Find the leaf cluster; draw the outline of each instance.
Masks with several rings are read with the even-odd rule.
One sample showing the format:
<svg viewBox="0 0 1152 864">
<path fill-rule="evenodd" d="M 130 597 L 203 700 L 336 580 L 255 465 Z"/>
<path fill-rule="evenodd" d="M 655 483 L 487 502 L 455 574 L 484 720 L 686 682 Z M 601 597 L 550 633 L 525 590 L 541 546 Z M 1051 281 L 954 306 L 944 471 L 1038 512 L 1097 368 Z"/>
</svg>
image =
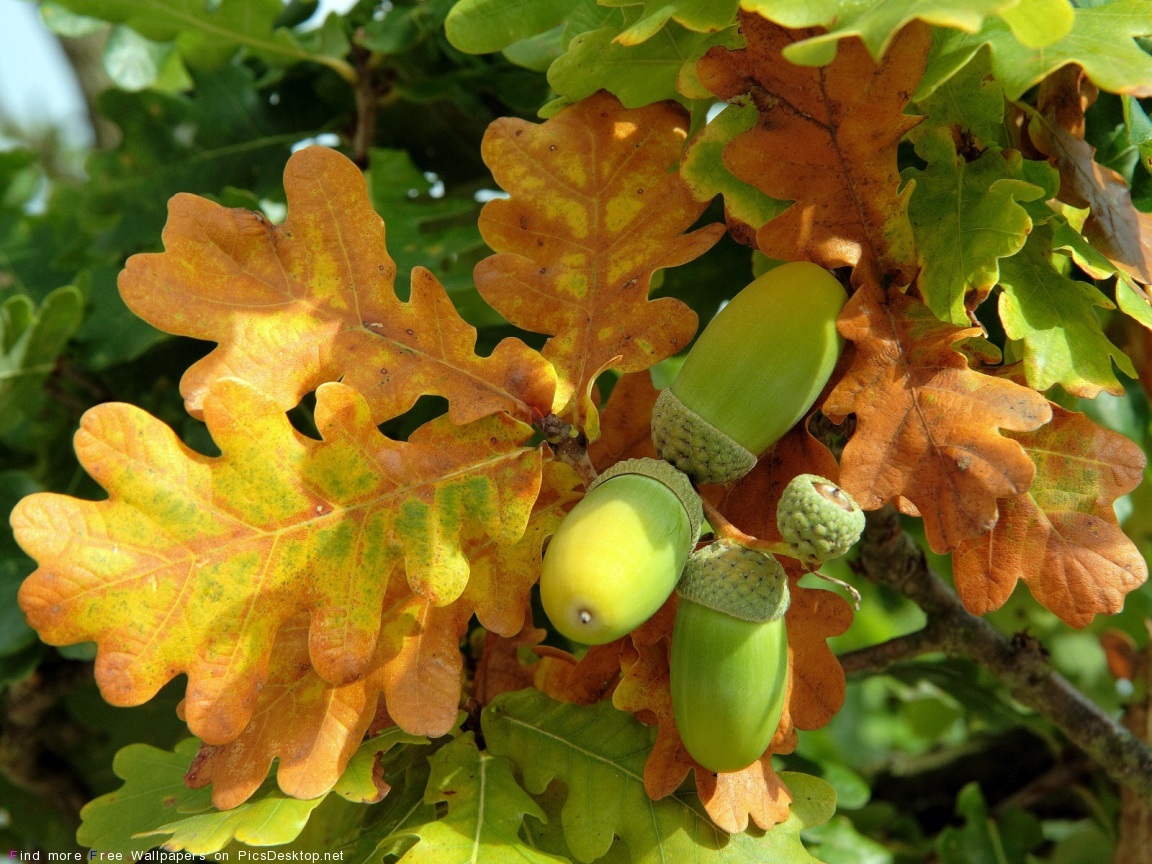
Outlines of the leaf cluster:
<svg viewBox="0 0 1152 864">
<path fill-rule="evenodd" d="M 98 43 L 110 85 L 92 105 L 119 133 L 87 155 L 83 177 L 66 176 L 31 146 L 0 153 L 0 485 L 14 532 L 0 539 L 0 787 L 12 848 L 64 850 L 79 845 L 124 854 L 163 846 L 209 856 L 265 845 L 362 861 L 892 861 L 1096 861 L 1103 847 L 1140 848 L 1139 803 L 1066 748 L 1060 719 L 1025 712 L 939 633 L 961 621 L 928 621 L 921 647 L 848 677 L 835 653 L 895 652 L 924 620 L 909 601 L 865 583 L 860 611 L 790 561 L 789 704 L 768 752 L 742 771 L 715 775 L 692 762 L 675 730 L 668 687 L 668 649 L 676 600 L 619 642 L 584 650 L 549 632 L 533 600 L 542 547 L 598 469 L 651 452 L 650 407 L 699 327 L 750 278 L 784 260 L 810 260 L 836 273 L 853 294 L 838 322 L 846 353 L 816 410 L 731 488 L 701 489 L 719 526 L 774 543 L 776 499 L 792 475 L 833 477 L 870 512 L 893 507 L 967 609 L 1008 632 L 1026 626 L 1103 712 L 1121 707 L 1108 667 L 1145 699 L 1147 492 L 1152 283 L 1151 5 L 1146 0 L 808 3 L 611 0 L 365 0 L 319 21 L 301 0 L 57 0 L 40 9 L 57 34 Z M 971 764 L 1012 752 L 1019 778 L 984 777 Z M 1072 776 L 1080 799 L 1049 792 L 1051 776 Z"/>
</svg>

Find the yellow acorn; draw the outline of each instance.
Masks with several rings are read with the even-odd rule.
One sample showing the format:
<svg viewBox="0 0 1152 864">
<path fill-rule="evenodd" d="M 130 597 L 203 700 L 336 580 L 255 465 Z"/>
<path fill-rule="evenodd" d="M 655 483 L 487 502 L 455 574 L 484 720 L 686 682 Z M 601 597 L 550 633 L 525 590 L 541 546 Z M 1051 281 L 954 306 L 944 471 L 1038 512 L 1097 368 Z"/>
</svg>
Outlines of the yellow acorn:
<svg viewBox="0 0 1152 864">
<path fill-rule="evenodd" d="M 653 615 L 672 593 L 699 534 L 703 519 L 700 500 L 687 477 L 664 461 L 649 459 L 624 460 L 600 475 L 583 498 L 564 519 L 549 544 L 541 567 L 540 590 L 544 610 L 557 631 L 575 641 L 587 644 L 604 644 L 625 635 Z"/>
</svg>

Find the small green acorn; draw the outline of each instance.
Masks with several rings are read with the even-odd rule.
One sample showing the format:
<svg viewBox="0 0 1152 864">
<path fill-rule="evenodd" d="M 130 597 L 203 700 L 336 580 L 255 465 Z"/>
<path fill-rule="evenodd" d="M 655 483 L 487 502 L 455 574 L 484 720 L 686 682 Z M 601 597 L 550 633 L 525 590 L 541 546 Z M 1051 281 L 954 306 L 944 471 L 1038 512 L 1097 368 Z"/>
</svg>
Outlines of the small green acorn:
<svg viewBox="0 0 1152 864">
<path fill-rule="evenodd" d="M 687 477 L 667 463 L 652 459 L 634 459 L 622 461 L 598 476 L 583 499 L 566 515 L 550 542 L 543 561 L 540 582 L 541 602 L 551 623 L 566 637 L 583 644 L 604 644 L 625 635 L 651 617 L 671 595 L 700 532 L 703 519 L 700 499 Z"/>
<path fill-rule="evenodd" d="M 810 565 L 818 566 L 827 560 L 841 556 L 860 538 L 865 524 L 865 513 L 846 491 L 828 479 L 813 474 L 803 474 L 792 479 L 784 490 L 777 507 L 777 526 L 784 541 L 789 547 L 793 556 Z"/>
<path fill-rule="evenodd" d="M 689 754 L 701 765 L 714 772 L 738 771 L 761 757 L 771 741 L 781 720 L 788 679 L 788 646 L 784 616 L 790 600 L 786 572 L 772 555 L 740 546 L 723 538 L 692 554 L 677 589 L 680 598 L 674 624 L 670 660 L 671 695 L 676 728 Z"/>
<path fill-rule="evenodd" d="M 672 386 L 661 393 L 653 412 L 653 439 L 659 455 L 700 483 L 730 483 L 750 471 L 759 456 L 807 413 L 831 376 L 843 345 L 834 323 L 848 296 L 840 282 L 827 271 L 809 262 L 794 262 L 777 267 L 750 283 L 710 322 L 692 348 Z"/>
</svg>

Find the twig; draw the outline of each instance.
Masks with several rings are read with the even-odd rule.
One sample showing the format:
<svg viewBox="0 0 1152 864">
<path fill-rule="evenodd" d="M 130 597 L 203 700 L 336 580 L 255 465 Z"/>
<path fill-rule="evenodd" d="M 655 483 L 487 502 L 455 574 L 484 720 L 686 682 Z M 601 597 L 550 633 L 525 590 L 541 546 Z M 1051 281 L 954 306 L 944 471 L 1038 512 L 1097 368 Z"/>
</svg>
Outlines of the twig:
<svg viewBox="0 0 1152 864">
<path fill-rule="evenodd" d="M 944 582 L 930 570 L 923 552 L 901 528 L 896 511 L 891 506 L 869 513 L 861 551 L 860 568 L 872 581 L 892 587 L 917 603 L 931 622 L 918 638 L 916 633 L 893 641 L 887 648 L 878 645 L 862 658 L 874 666 L 884 660 L 890 662 L 930 650 L 970 658 L 1000 678 L 1014 698 L 1051 722 L 1073 743 L 1090 756 L 1116 781 L 1136 793 L 1152 807 L 1152 749 L 1076 689 L 1051 667 L 1045 650 L 1034 638 L 1022 633 L 1008 638 L 983 619 L 971 615 Z M 853 667 L 864 668 L 859 651 Z"/>
</svg>

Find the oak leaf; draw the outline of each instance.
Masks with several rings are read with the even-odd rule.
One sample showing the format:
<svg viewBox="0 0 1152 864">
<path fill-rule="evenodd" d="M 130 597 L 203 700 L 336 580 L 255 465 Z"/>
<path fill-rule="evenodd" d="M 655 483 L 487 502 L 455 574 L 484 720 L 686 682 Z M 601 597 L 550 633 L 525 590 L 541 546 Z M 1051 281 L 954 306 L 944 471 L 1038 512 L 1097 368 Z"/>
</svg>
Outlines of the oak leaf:
<svg viewBox="0 0 1152 864">
<path fill-rule="evenodd" d="M 1062 38 L 1039 51 L 1019 41 L 1006 22 L 995 18 L 987 20 L 978 32 L 941 31 L 933 47 L 932 56 L 917 92 L 917 98 L 927 95 L 962 66 L 985 44 L 990 45 L 993 72 L 1009 99 L 1015 100 L 1053 71 L 1072 63 L 1083 66 L 1092 80 L 1103 89 L 1142 97 L 1152 95 L 1152 59 L 1137 40 L 1152 33 L 1152 0 L 1113 0 L 1107 3 L 1075 9 L 1072 29 Z"/>
<path fill-rule="evenodd" d="M 621 376 L 609 397 L 601 415 L 601 436 L 588 447 L 588 455 L 595 467 L 603 471 L 620 461 L 631 458 L 657 458 L 655 447 L 652 441 L 651 416 L 659 391 L 653 386 L 650 374 L 641 372 Z"/>
<path fill-rule="evenodd" d="M 542 350 L 558 371 L 557 414 L 575 398 L 572 413 L 580 427 L 594 424 L 595 411 L 588 394 L 596 375 L 609 365 L 626 372 L 640 371 L 686 347 L 695 332 L 697 316 L 677 298 L 647 299 L 654 271 L 690 262 L 710 248 L 724 231 L 720 224 L 683 234 L 705 210 L 672 168 L 680 156 L 688 128 L 688 115 L 676 105 L 662 103 L 628 111 L 609 94 L 599 93 L 565 109 L 542 125 L 507 117 L 492 123 L 483 141 L 482 154 L 497 181 L 512 197 L 487 203 L 480 216 L 481 234 L 497 253 L 477 264 L 476 285 L 486 300 L 518 328 L 552 335 Z"/>
<path fill-rule="evenodd" d="M 1038 601 L 1071 626 L 1084 627 L 1098 614 L 1114 614 L 1122 609 L 1125 595 L 1147 581 L 1147 565 L 1138 550 L 1119 528 L 1112 505 L 1116 498 L 1133 490 L 1141 481 L 1146 460 L 1141 448 L 1124 437 L 1095 424 L 1083 415 L 1054 406 L 1052 422 L 1036 432 L 1013 435 L 1037 466 L 1036 478 L 1028 492 L 999 502 L 1001 516 L 991 533 L 962 543 L 954 553 L 953 569 L 958 595 L 973 614 L 984 614 L 1003 605 L 1018 581 L 1024 581 Z"/>
<path fill-rule="evenodd" d="M 789 31 L 754 14 L 740 13 L 741 26 L 748 47 L 736 51 L 714 47 L 698 63 L 699 80 L 724 101 L 752 100 L 762 115 L 756 127 L 735 137 L 724 149 L 724 163 L 735 176 L 773 198 L 792 200 L 795 204 L 757 230 L 757 245 L 769 257 L 790 261 L 807 260 L 828 268 L 856 266 L 855 284 L 865 277 L 880 284 L 887 275 L 900 285 L 910 282 L 917 266 L 907 209 L 909 189 L 901 190 L 896 156 L 899 142 L 920 120 L 902 113 L 923 66 L 929 42 L 929 29 L 916 23 L 902 30 L 879 66 L 859 41 L 845 42 L 832 65 L 823 68 L 799 67 L 782 58 L 781 51 L 812 34 L 808 31 Z"/>
<path fill-rule="evenodd" d="M 1029 139 L 1060 172 L 1060 199 L 1078 208 L 1091 208 L 1083 227 L 1084 236 L 1116 266 L 1144 284 L 1152 283 L 1152 215 L 1138 211 L 1132 203 L 1129 186 L 1119 173 L 1095 161 L 1095 149 L 1083 139 L 1083 106 L 1077 112 L 1073 106 L 1071 124 L 1069 120 L 1069 100 L 1042 87 L 1042 94 L 1049 97 L 1039 104 L 1039 111 L 1032 113 L 1027 127 Z M 1065 80 L 1072 78 L 1067 89 L 1076 89 L 1082 73 L 1074 68 L 1071 75 L 1058 76 Z"/>
<path fill-rule="evenodd" d="M 1045 424 L 1052 417 L 1046 398 L 1026 387 L 973 370 L 954 343 L 980 333 L 979 328 L 962 328 L 940 322 L 927 306 L 901 293 L 868 286 L 857 291 L 842 311 L 838 324 L 841 334 L 854 343 L 848 368 L 822 408 L 830 416 L 856 415 L 856 430 L 842 452 L 840 482 L 867 511 L 899 498 L 910 501 L 922 514 L 930 548 L 941 553 L 989 530 L 997 519 L 997 500 L 1023 492 L 1033 480 L 1034 468 L 1023 447 L 998 430 L 1031 431 Z"/>
<path fill-rule="evenodd" d="M 141 704 L 178 673 L 188 674 L 186 705 L 189 728 L 210 745 L 232 741 L 248 723 L 268 670 L 275 632 L 303 611 L 310 612 L 309 655 L 316 672 L 329 683 L 349 683 L 366 672 L 377 648 L 381 607 L 391 572 L 402 564 L 424 616 L 455 615 L 434 606 L 455 600 L 466 585 L 469 564 L 460 544 L 470 522 L 507 545 L 521 538 L 539 487 L 542 453 L 522 446 L 531 431 L 502 413 L 459 427 L 440 417 L 413 433 L 408 443 L 392 442 L 378 433 L 365 400 L 349 387 L 328 383 L 317 394 L 316 420 L 322 442 L 298 434 L 273 402 L 245 382 L 230 378 L 216 384 L 204 403 L 205 420 L 223 455 L 211 459 L 187 449 L 165 425 L 135 407 L 108 402 L 86 413 L 75 441 L 80 462 L 111 496 L 97 503 L 47 493 L 26 497 L 12 513 L 17 540 L 41 566 L 22 586 L 18 601 L 32 624 L 49 643 L 97 642 L 96 678 L 106 700 L 115 705 Z"/>
<path fill-rule="evenodd" d="M 741 6 L 791 28 L 821 27 L 828 30 L 803 41 L 786 51 L 784 56 L 790 61 L 804 65 L 823 65 L 831 61 L 838 41 L 853 36 L 859 37 L 878 61 L 888 49 L 894 37 L 903 26 L 917 19 L 941 28 L 954 28 L 968 32 L 978 31 L 986 18 L 997 15 L 1004 16 L 1018 39 L 1030 47 L 1040 48 L 1066 35 L 1072 24 L 1072 13 L 1063 0 L 975 0 L 849 0 L 828 0 L 818 3 L 780 3 L 773 0 L 743 0 Z M 1022 6 L 1043 7 L 1040 15 L 1013 15 L 1013 11 Z"/>
<path fill-rule="evenodd" d="M 284 171 L 289 217 L 277 227 L 257 212 L 223 207 L 193 195 L 174 195 L 163 237 L 166 251 L 130 257 L 118 283 L 124 300 L 137 315 L 164 331 L 219 343 L 211 353 L 188 369 L 180 384 L 189 412 L 200 417 L 210 384 L 222 377 L 240 377 L 257 387 L 285 411 L 323 382 L 341 380 L 365 394 L 377 423 L 406 411 L 425 393 L 447 397 L 453 422 L 464 423 L 503 410 L 525 421 L 551 410 L 555 377 L 547 362 L 517 339 L 504 339 L 486 359 L 474 353 L 476 331 L 459 317 L 440 282 L 425 268 L 413 269 L 411 298 L 403 303 L 395 293 L 396 268 L 385 248 L 385 225 L 371 207 L 363 174 L 345 156 L 324 147 L 311 147 L 293 154 Z"/>
</svg>

